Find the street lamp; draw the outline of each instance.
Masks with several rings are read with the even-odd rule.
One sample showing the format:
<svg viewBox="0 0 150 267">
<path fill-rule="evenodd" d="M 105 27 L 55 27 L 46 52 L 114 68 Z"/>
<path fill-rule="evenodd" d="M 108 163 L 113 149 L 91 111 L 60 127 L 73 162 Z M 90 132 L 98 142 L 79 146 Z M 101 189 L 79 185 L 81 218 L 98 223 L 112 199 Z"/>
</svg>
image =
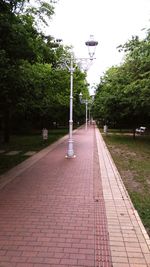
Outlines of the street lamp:
<svg viewBox="0 0 150 267">
<path fill-rule="evenodd" d="M 80 102 L 81 104 L 85 104 L 86 108 L 86 120 L 85 129 L 87 130 L 88 115 L 88 104 L 92 104 L 94 100 L 94 95 L 91 95 L 91 99 L 83 99 L 82 97 L 82 93 L 80 92 L 79 96 Z M 90 122 L 90 106 L 89 108 L 89 124 Z"/>
<path fill-rule="evenodd" d="M 86 121 L 85 119 L 86 123 L 85 126 L 86 124 L 85 128 L 87 131 L 87 119 L 88 121 L 87 116 L 88 104 L 88 100 L 86 99 L 82 99 L 82 93 L 80 92 L 79 96 L 80 102 L 81 104 L 85 104 L 86 110 Z"/>
<path fill-rule="evenodd" d="M 91 99 L 89 107 L 89 126 L 91 122 L 91 107 L 94 101 L 95 94 L 93 94 L 89 97 L 91 97 Z"/>
<path fill-rule="evenodd" d="M 69 67 L 67 63 L 66 65 L 69 70 L 70 74 L 70 109 L 69 126 L 69 134 L 68 145 L 66 158 L 74 158 L 76 157 L 74 152 L 73 141 L 72 135 L 73 129 L 73 74 L 75 70 L 74 66 L 73 68 L 73 63 L 77 60 L 83 62 L 81 61 L 85 60 L 83 61 L 88 60 L 92 61 L 94 59 L 95 49 L 98 44 L 98 42 L 96 41 L 94 41 L 93 36 L 90 36 L 90 40 L 86 42 L 85 43 L 88 48 L 90 58 L 82 58 L 74 59 L 72 54 L 70 60 L 70 65 Z"/>
<path fill-rule="evenodd" d="M 88 52 L 91 60 L 93 60 L 93 59 L 95 52 L 96 47 L 98 44 L 98 42 L 94 40 L 94 36 L 92 35 L 90 35 L 90 39 L 89 40 L 85 42 L 85 44 L 88 48 Z"/>
</svg>

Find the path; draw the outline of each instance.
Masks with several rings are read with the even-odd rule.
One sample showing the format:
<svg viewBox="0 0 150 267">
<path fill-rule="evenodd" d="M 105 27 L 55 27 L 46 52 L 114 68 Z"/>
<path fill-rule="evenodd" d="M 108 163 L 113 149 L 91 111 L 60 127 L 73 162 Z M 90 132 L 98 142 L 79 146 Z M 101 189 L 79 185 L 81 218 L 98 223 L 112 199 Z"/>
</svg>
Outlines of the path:
<svg viewBox="0 0 150 267">
<path fill-rule="evenodd" d="M 86 131 L 81 128 L 74 133 L 74 141 L 75 152 L 77 156 L 75 159 L 66 159 L 65 155 L 67 147 L 67 142 L 66 138 L 36 154 L 10 171 L 2 177 L 1 181 L 0 200 L 0 267 L 78 267 L 146 267 L 150 267 L 150 241 L 136 211 L 134 209 L 114 164 L 97 129 L 92 126 Z"/>
</svg>

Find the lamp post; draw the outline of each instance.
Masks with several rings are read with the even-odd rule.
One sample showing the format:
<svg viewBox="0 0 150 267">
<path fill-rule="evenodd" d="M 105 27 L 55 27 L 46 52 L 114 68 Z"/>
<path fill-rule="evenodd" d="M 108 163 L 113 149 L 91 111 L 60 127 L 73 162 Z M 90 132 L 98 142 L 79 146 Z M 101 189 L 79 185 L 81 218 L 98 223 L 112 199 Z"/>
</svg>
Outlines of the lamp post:
<svg viewBox="0 0 150 267">
<path fill-rule="evenodd" d="M 83 62 L 81 61 L 85 60 L 83 61 L 88 60 L 92 61 L 94 59 L 95 49 L 98 44 L 98 42 L 96 41 L 94 41 L 92 34 L 89 41 L 85 42 L 85 44 L 88 48 L 89 58 L 82 58 L 74 59 L 72 54 L 70 60 L 70 65 L 69 67 L 67 63 L 66 65 L 70 73 L 70 105 L 69 122 L 69 134 L 68 145 L 66 158 L 75 158 L 76 156 L 74 152 L 73 139 L 73 134 L 72 136 L 73 128 L 73 75 L 75 68 L 74 69 L 73 65 L 76 60 Z"/>
<path fill-rule="evenodd" d="M 80 102 L 81 104 L 85 104 L 86 110 L 86 118 L 85 116 L 86 120 L 85 118 L 86 125 L 85 123 L 85 128 L 87 131 L 87 119 L 88 121 L 87 117 L 88 105 L 88 100 L 86 99 L 82 99 L 82 93 L 80 92 L 79 96 Z"/>
<path fill-rule="evenodd" d="M 91 107 L 94 101 L 94 99 L 95 95 L 93 94 L 91 95 L 91 99 L 90 103 L 91 105 L 89 107 L 89 126 L 91 122 Z"/>
<path fill-rule="evenodd" d="M 92 104 L 94 100 L 94 95 L 91 96 L 91 99 L 83 99 L 82 97 L 82 93 L 80 92 L 79 96 L 80 102 L 81 104 L 85 104 L 86 110 L 86 118 L 85 122 L 86 120 L 85 128 L 87 131 L 88 117 L 87 119 L 88 115 L 88 104 Z M 89 109 L 89 122 L 90 120 L 90 107 Z"/>
<path fill-rule="evenodd" d="M 70 105 L 69 122 L 69 133 L 68 146 L 67 153 L 66 157 L 68 158 L 72 158 L 76 157 L 74 153 L 73 142 L 72 134 L 73 130 L 73 75 L 74 71 L 73 64 L 73 56 L 71 55 L 69 71 L 70 71 Z"/>
</svg>

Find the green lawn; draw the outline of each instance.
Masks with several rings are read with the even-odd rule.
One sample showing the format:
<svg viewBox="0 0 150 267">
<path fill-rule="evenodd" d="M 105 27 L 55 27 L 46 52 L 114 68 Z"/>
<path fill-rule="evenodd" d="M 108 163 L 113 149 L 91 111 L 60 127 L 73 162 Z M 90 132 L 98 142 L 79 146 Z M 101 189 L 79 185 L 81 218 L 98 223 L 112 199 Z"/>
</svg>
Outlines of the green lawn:
<svg viewBox="0 0 150 267">
<path fill-rule="evenodd" d="M 137 210 L 150 236 L 150 135 L 136 136 L 135 140 L 133 139 L 132 134 L 117 131 L 113 131 L 109 130 L 108 136 L 103 136 L 106 143 L 110 152 L 119 171 L 122 177 L 123 181 L 135 207 Z"/>
<path fill-rule="evenodd" d="M 43 140 L 41 134 L 41 133 L 34 134 L 30 135 L 15 135 L 11 136 L 10 143 L 8 144 L 0 144 L 0 150 L 4 150 L 5 152 L 4 153 L 0 153 L 0 174 L 4 173 L 5 172 L 24 160 L 28 158 L 30 156 L 26 156 L 23 154 L 29 151 L 36 151 L 36 152 L 44 148 L 57 140 L 68 133 L 68 129 L 57 129 L 55 130 L 50 130 L 48 136 L 48 140 L 44 141 Z M 10 151 L 20 151 L 20 153 L 16 155 L 11 156 L 5 154 Z"/>
</svg>

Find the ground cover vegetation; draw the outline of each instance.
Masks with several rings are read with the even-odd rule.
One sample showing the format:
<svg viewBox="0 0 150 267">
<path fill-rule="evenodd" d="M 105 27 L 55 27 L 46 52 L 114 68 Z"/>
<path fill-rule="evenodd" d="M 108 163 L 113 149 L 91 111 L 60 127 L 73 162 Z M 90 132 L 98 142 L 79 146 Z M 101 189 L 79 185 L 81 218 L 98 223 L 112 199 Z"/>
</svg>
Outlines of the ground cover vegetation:
<svg viewBox="0 0 150 267">
<path fill-rule="evenodd" d="M 109 130 L 108 136 L 104 136 L 104 139 L 119 171 L 126 188 L 130 196 L 132 201 L 140 216 L 146 228 L 149 235 L 150 235 L 150 135 L 137 135 L 134 141 L 131 133 L 117 131 L 113 131 Z"/>
<path fill-rule="evenodd" d="M 29 133 L 34 129 L 51 128 L 54 122 L 60 125 L 68 124 L 70 84 L 70 74 L 67 68 L 62 68 L 62 63 L 64 59 L 69 60 L 71 53 L 71 47 L 69 47 L 57 42 L 52 36 L 47 36 L 44 32 L 44 27 L 50 26 L 50 22 L 55 10 L 55 3 L 51 0 L 47 1 L 13 0 L 0 0 L 0 138 L 0 143 L 9 141 L 11 134 L 16 133 Z M 86 74 L 75 64 L 74 81 L 74 120 L 79 121 L 83 119 L 84 108 L 80 105 L 78 96 L 81 91 L 88 95 L 88 86 L 86 80 Z"/>
</svg>

